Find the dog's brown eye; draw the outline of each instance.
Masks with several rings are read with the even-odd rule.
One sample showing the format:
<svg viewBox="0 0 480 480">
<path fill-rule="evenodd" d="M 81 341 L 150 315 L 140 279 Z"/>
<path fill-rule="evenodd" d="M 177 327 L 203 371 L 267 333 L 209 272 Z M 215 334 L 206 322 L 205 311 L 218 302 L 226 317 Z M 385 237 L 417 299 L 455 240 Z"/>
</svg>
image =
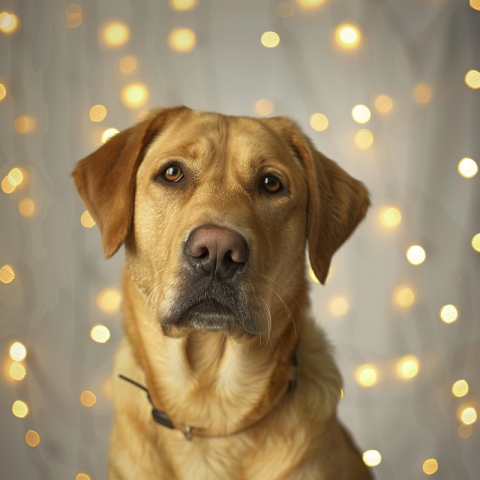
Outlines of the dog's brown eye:
<svg viewBox="0 0 480 480">
<path fill-rule="evenodd" d="M 169 182 L 178 182 L 182 180 L 184 175 L 180 167 L 179 167 L 175 165 L 168 167 L 162 174 L 163 178 Z"/>
<path fill-rule="evenodd" d="M 281 190 L 282 186 L 281 182 L 275 177 L 269 175 L 263 178 L 262 186 L 267 192 L 271 193 L 275 193 Z"/>
</svg>

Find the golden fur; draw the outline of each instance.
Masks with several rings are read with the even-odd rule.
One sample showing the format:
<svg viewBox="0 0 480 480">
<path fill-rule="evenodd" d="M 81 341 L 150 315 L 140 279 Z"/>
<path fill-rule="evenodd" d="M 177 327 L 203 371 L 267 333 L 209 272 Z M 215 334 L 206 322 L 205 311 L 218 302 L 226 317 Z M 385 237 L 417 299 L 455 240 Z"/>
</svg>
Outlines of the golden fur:
<svg viewBox="0 0 480 480">
<path fill-rule="evenodd" d="M 367 189 L 333 162 L 321 155 L 293 122 L 285 117 L 257 119 L 194 111 L 183 107 L 155 111 L 147 120 L 117 135 L 90 156 L 79 162 L 73 174 L 79 193 L 100 229 L 105 256 L 110 258 L 124 242 L 126 254 L 123 309 L 126 336 L 116 355 L 114 365 L 115 420 L 110 447 L 108 480 L 157 479 L 180 480 L 248 479 L 253 480 L 342 480 L 360 480 L 372 478 L 348 435 L 336 419 L 335 411 L 342 384 L 329 344 L 310 313 L 307 289 L 305 247 L 307 236 L 310 262 L 318 278 L 324 283 L 332 255 L 364 217 L 369 204 Z M 182 248 L 190 232 L 199 225 L 216 224 L 241 233 L 248 242 L 250 253 L 241 288 L 248 309 L 263 327 L 258 335 L 232 335 L 226 332 L 182 331 L 175 328 L 162 329 L 162 320 L 169 314 L 184 286 Z M 117 378 L 121 373 L 147 386 L 156 409 L 165 411 L 176 424 L 194 426 L 219 437 L 196 437 L 189 442 L 181 431 L 164 428 L 152 420 L 151 407 L 144 392 Z M 182 165 L 189 175 L 181 188 L 162 185 L 155 178 L 172 161 Z M 289 195 L 259 195 L 258 179 L 262 172 L 274 174 L 288 186 Z M 278 392 L 294 374 L 291 358 L 295 348 L 298 360 L 296 389 L 285 394 L 278 405 L 271 405 Z M 241 433 L 235 433 L 249 419 L 262 419 Z"/>
</svg>

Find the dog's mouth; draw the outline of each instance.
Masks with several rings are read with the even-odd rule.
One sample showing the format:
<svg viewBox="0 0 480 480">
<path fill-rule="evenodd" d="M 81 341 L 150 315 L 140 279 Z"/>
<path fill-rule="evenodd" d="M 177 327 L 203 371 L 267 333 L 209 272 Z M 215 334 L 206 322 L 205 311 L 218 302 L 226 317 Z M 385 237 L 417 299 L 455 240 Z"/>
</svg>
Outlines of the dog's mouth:
<svg viewBox="0 0 480 480">
<path fill-rule="evenodd" d="M 217 332 L 222 331 L 231 331 L 236 329 L 238 324 L 237 320 L 231 309 L 214 299 L 209 299 L 198 303 L 188 308 L 180 317 L 176 324 L 180 328 L 184 327 L 196 330 Z"/>
</svg>

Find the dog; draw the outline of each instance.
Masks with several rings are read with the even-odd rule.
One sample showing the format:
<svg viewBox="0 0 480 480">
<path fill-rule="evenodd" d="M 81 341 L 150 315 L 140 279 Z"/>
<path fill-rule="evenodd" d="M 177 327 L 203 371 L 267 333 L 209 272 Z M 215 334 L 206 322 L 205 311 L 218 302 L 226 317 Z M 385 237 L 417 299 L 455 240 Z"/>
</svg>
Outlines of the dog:
<svg viewBox="0 0 480 480">
<path fill-rule="evenodd" d="M 176 107 L 151 111 L 147 119 L 111 138 L 106 144 L 78 163 L 72 174 L 79 194 L 101 232 L 103 251 L 107 260 L 124 244 L 123 306 L 125 337 L 114 359 L 114 389 L 115 419 L 110 442 L 108 480 L 225 480 L 363 480 L 372 478 L 351 438 L 335 417 L 343 383 L 327 340 L 310 313 L 306 272 L 306 244 L 312 269 L 322 285 L 327 277 L 332 256 L 365 216 L 370 203 L 367 188 L 319 152 L 289 117 L 256 118 L 237 117 Z"/>
</svg>

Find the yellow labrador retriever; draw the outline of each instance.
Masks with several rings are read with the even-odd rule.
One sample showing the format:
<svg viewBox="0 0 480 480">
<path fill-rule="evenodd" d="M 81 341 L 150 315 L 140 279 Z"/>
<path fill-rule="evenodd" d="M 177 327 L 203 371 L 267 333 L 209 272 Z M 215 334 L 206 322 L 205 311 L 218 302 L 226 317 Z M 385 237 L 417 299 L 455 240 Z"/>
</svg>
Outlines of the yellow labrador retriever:
<svg viewBox="0 0 480 480">
<path fill-rule="evenodd" d="M 369 203 L 368 192 L 362 184 L 317 151 L 295 123 L 286 117 L 258 119 L 222 115 L 179 108 L 155 110 L 147 119 L 115 136 L 98 150 L 78 163 L 73 175 L 79 193 L 101 232 L 105 258 L 109 258 L 125 243 L 126 258 L 123 308 L 126 336 L 114 360 L 115 420 L 109 454 L 109 480 L 243 480 L 358 480 L 372 478 L 350 438 L 335 416 L 342 382 L 329 345 L 310 312 L 305 267 L 306 241 L 311 266 L 322 284 L 327 276 L 332 256 L 366 214 Z"/>
</svg>

